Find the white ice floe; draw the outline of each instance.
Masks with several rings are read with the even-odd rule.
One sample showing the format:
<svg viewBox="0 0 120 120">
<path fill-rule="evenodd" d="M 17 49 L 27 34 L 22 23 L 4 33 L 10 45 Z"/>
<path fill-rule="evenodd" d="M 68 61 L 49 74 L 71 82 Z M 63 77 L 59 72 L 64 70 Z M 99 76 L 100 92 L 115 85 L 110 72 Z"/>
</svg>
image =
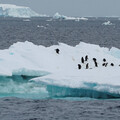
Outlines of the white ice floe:
<svg viewBox="0 0 120 120">
<path fill-rule="evenodd" d="M 41 15 L 35 12 L 28 7 L 18 6 L 10 4 L 0 4 L 0 16 L 7 17 L 18 17 L 22 18 L 20 17 L 24 18 L 37 17 L 43 16 L 47 16 L 45 15 Z"/>
<path fill-rule="evenodd" d="M 105 22 L 101 25 L 112 25 L 114 24 L 109 21 L 106 22 Z"/>
<path fill-rule="evenodd" d="M 4 50 L 0 50 L 0 75 L 3 76 L 21 75 L 32 76 L 41 76 L 34 79 L 32 80 L 37 82 L 41 82 L 47 85 L 54 85 L 67 87 L 74 88 L 92 87 L 93 88 L 93 84 L 97 84 L 97 86 L 94 86 L 95 91 L 96 90 L 104 90 L 106 89 L 110 91 L 119 93 L 119 87 L 115 87 L 118 89 L 114 89 L 109 86 L 120 86 L 120 50 L 114 47 L 110 49 L 91 44 L 84 43 L 82 42 L 74 47 L 67 45 L 68 44 L 59 43 L 59 45 L 54 45 L 49 47 L 45 47 L 40 45 L 34 45 L 33 43 L 29 42 L 25 41 L 27 42 L 18 42 L 14 44 L 8 49 Z M 83 64 L 81 62 L 81 57 L 86 57 L 84 56 L 88 55 L 88 61 Z M 103 62 L 103 58 L 105 58 L 106 59 L 108 63 L 107 67 L 102 66 Z M 98 67 L 95 67 L 95 65 L 92 59 L 97 58 Z M 82 65 L 82 67 L 79 71 L 78 67 L 78 63 Z M 57 54 L 55 49 L 57 49 L 57 48 L 61 51 Z M 89 69 L 86 69 L 86 64 L 89 63 Z M 109 65 L 114 62 L 114 66 Z M 90 86 L 88 84 L 89 82 Z"/>
<path fill-rule="evenodd" d="M 76 20 L 74 21 L 86 20 L 84 21 L 88 20 L 88 18 L 80 17 L 82 18 L 78 17 L 69 17 L 62 15 L 58 14 L 60 13 L 54 13 L 56 14 L 52 17 L 55 19 L 59 19 L 68 20 Z"/>
<path fill-rule="evenodd" d="M 30 22 L 32 20 L 28 19 L 23 19 L 24 22 Z"/>
<path fill-rule="evenodd" d="M 37 26 L 38 28 L 42 28 L 46 29 L 46 27 L 41 25 L 42 26 L 38 25 Z"/>
</svg>

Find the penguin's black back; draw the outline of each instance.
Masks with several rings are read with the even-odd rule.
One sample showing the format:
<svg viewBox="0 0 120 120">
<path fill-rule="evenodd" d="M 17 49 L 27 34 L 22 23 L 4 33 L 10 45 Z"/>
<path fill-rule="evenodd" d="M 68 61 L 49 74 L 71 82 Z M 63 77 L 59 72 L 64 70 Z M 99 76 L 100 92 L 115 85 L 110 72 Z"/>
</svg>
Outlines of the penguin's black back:
<svg viewBox="0 0 120 120">
<path fill-rule="evenodd" d="M 82 56 L 81 61 L 83 64 L 84 62 L 84 58 Z"/>
</svg>

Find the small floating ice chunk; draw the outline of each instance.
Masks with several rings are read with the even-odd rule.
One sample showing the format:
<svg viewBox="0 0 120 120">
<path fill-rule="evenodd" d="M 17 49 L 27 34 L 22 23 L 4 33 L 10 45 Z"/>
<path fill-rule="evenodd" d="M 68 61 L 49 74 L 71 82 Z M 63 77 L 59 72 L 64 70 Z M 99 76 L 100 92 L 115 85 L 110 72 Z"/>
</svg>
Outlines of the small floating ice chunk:
<svg viewBox="0 0 120 120">
<path fill-rule="evenodd" d="M 80 18 L 75 18 L 75 21 L 79 21 L 82 20 L 87 21 L 88 19 L 89 18 L 82 17 Z"/>
<path fill-rule="evenodd" d="M 67 20 L 76 20 L 74 21 L 86 20 L 84 21 L 88 20 L 88 18 L 80 17 L 82 18 L 78 17 L 70 17 L 62 15 L 61 16 L 58 12 L 54 14 L 56 15 L 53 16 L 53 20 L 54 19 Z"/>
<path fill-rule="evenodd" d="M 49 22 L 53 20 L 54 19 L 47 19 L 49 20 L 45 20 Z"/>
<path fill-rule="evenodd" d="M 114 24 L 109 21 L 106 22 L 105 22 L 101 25 L 112 25 Z"/>
<path fill-rule="evenodd" d="M 40 25 L 37 25 L 37 27 L 40 27 Z"/>
<path fill-rule="evenodd" d="M 23 21 L 28 22 L 32 20 L 29 19 L 23 19 Z"/>
<path fill-rule="evenodd" d="M 46 29 L 46 27 L 44 26 L 37 25 L 38 28 L 42 28 Z"/>
</svg>

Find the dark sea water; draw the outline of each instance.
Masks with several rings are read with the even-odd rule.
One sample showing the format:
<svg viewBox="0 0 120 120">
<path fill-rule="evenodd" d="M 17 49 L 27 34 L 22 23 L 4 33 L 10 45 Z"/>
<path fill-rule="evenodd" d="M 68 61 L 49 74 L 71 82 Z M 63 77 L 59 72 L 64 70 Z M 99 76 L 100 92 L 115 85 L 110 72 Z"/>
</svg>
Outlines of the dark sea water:
<svg viewBox="0 0 120 120">
<path fill-rule="evenodd" d="M 51 21 L 51 18 L 35 18 L 29 19 L 30 21 L 23 19 L 4 18 L 0 18 L 0 49 L 4 49 L 9 48 L 9 46 L 16 42 L 21 41 L 21 42 L 28 41 L 32 42 L 37 45 L 52 46 L 50 45 L 58 44 L 58 42 L 62 42 L 74 46 L 78 44 L 81 41 L 88 43 L 91 43 L 111 48 L 112 46 L 120 48 L 120 20 L 117 18 L 91 18 L 87 21 L 76 21 L 54 20 Z M 27 94 L 21 94 L 21 96 L 17 96 L 13 93 L 11 94 L 3 92 L 7 87 L 14 85 L 14 83 L 9 81 L 7 77 L 9 85 L 0 79 L 0 120 L 120 120 L 120 100 L 98 100 L 85 98 L 81 99 L 77 98 L 51 99 L 50 98 L 46 99 L 39 99 L 39 97 L 35 99 L 31 99 L 31 97 Z M 101 24 L 109 20 L 114 24 L 105 26 Z M 17 83 L 17 88 L 19 88 L 22 83 Z M 27 85 L 27 81 L 22 84 Z M 31 86 L 27 86 L 30 89 Z M 10 90 L 13 91 L 12 87 Z M 16 97 L 21 97 L 17 98 Z"/>
<path fill-rule="evenodd" d="M 74 101 L 56 100 L 50 100 L 52 99 L 44 100 L 32 100 L 13 98 L 4 98 L 0 99 L 0 120 L 119 120 L 120 118 L 120 101 L 105 100 L 99 101 L 101 100 L 93 101 Z"/>
<path fill-rule="evenodd" d="M 0 21 L 0 49 L 8 48 L 11 45 L 16 42 L 21 41 L 21 42 L 26 41 L 30 41 L 34 43 L 34 44 L 48 46 L 55 44 L 58 44 L 58 42 L 61 42 L 74 46 L 76 45 L 81 41 L 88 43 L 98 44 L 101 46 L 105 46 L 110 47 L 114 46 L 120 48 L 120 20 L 117 19 L 119 18 L 96 18 L 98 19 L 93 18 L 89 18 L 89 20 L 87 21 L 78 21 L 80 22 L 72 21 L 58 20 L 48 21 L 52 19 L 50 18 L 35 18 L 29 19 L 32 21 L 25 21 L 25 19 L 2 18 L 1 18 Z M 114 24 L 112 25 L 108 25 L 106 26 L 101 24 L 109 20 Z M 39 26 L 39 27 L 36 26 L 40 25 Z"/>
</svg>

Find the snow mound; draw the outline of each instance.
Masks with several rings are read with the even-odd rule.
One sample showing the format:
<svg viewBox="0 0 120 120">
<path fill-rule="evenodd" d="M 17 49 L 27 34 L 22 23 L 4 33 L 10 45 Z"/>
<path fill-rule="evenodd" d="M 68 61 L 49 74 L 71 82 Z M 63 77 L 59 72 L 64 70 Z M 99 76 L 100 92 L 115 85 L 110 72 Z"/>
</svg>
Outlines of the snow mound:
<svg viewBox="0 0 120 120">
<path fill-rule="evenodd" d="M 20 17 L 25 18 L 36 17 L 43 16 L 41 15 L 40 15 L 32 10 L 28 7 L 18 6 L 10 4 L 0 4 L 0 16 L 9 17 L 18 17 L 22 18 Z"/>
<path fill-rule="evenodd" d="M 55 19 L 68 20 L 75 20 L 76 21 L 85 20 L 85 21 L 89 19 L 82 17 L 81 18 L 77 17 L 78 18 L 74 17 L 69 17 L 62 15 L 58 14 L 60 13 L 54 13 L 56 14 L 52 17 Z"/>
</svg>

